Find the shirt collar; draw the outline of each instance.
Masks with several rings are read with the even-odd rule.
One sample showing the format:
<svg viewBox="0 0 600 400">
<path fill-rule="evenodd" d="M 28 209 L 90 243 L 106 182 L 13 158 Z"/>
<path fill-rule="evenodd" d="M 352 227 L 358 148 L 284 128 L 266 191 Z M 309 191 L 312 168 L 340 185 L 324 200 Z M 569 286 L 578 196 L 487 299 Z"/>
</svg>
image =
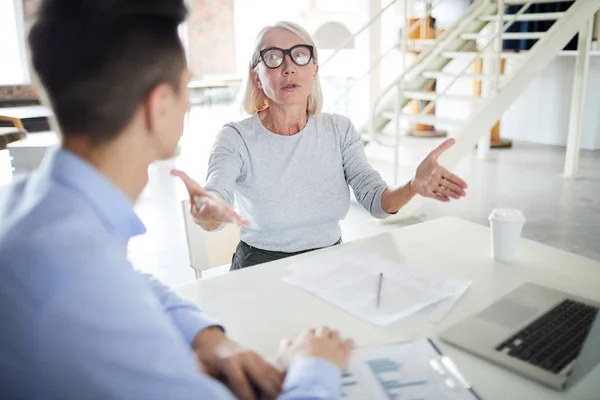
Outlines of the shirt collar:
<svg viewBox="0 0 600 400">
<path fill-rule="evenodd" d="M 134 211 L 132 202 L 118 187 L 92 165 L 72 152 L 58 147 L 45 160 L 41 167 L 42 173 L 46 173 L 53 179 L 69 187 L 88 202 L 107 227 L 126 239 L 145 233 L 147 229 Z"/>
</svg>

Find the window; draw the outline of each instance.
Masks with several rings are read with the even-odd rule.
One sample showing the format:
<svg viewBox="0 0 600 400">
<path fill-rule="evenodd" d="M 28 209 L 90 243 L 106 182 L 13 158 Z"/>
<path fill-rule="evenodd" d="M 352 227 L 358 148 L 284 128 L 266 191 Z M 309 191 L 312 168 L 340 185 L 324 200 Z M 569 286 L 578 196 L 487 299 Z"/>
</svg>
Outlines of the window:
<svg viewBox="0 0 600 400">
<path fill-rule="evenodd" d="M 27 66 L 27 60 L 23 24 L 23 9 L 22 0 L 2 0 L 0 3 L 0 58 L 2 61 L 0 64 L 0 85 L 11 85 L 26 84 L 30 82 L 30 79 Z"/>
</svg>

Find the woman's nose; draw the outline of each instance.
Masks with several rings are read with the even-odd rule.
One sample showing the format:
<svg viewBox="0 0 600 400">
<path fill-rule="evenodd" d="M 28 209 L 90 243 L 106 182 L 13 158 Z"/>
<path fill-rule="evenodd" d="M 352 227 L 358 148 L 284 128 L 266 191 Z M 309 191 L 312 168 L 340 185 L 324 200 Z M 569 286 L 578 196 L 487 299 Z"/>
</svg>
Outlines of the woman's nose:
<svg viewBox="0 0 600 400">
<path fill-rule="evenodd" d="M 288 55 L 284 56 L 284 61 L 282 67 L 282 72 L 284 76 L 293 75 L 297 72 L 295 63 L 290 59 Z"/>
</svg>

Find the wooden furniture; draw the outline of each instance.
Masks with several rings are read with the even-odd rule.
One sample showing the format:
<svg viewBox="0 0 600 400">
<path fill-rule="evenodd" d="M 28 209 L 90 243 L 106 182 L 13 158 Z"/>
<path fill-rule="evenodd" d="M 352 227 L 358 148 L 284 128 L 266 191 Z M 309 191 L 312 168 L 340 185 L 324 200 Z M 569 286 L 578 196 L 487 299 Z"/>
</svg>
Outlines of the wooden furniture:
<svg viewBox="0 0 600 400">
<path fill-rule="evenodd" d="M 500 138 L 500 121 L 498 121 L 491 130 L 490 133 L 491 138 L 490 143 L 491 148 L 508 148 L 512 147 L 512 140 Z M 475 97 L 481 97 L 482 93 L 482 80 L 472 80 L 473 93 Z M 477 74 L 481 74 L 483 71 L 483 61 L 480 57 L 478 60 L 474 62 L 471 69 L 473 73 Z M 502 59 L 501 64 L 500 73 L 504 75 L 506 63 L 506 59 Z"/>
<path fill-rule="evenodd" d="M 13 125 L 17 128 L 23 130 L 27 128 L 28 132 L 49 130 L 47 119 L 53 114 L 49 108 L 42 106 L 20 106 L 18 107 L 8 107 L 0 108 L 0 121 L 4 121 Z M 36 125 L 34 130 L 25 125 L 28 123 Z"/>
<path fill-rule="evenodd" d="M 408 26 L 413 27 L 421 21 L 419 27 L 409 32 L 408 39 L 417 41 L 422 40 L 432 40 L 436 38 L 437 32 L 434 26 L 434 21 L 432 17 L 422 18 L 424 17 L 409 17 Z M 410 133 L 412 136 L 423 137 L 444 137 L 448 134 L 443 131 L 436 131 L 435 127 L 431 125 L 419 123 L 415 123 Z M 429 105 L 430 101 L 415 99 L 410 102 L 409 110 L 411 114 L 419 114 L 423 109 Z M 432 80 L 424 90 L 436 92 L 436 81 Z M 409 53 L 411 62 L 416 58 L 419 53 L 418 51 L 412 51 Z M 430 115 L 435 115 L 435 107 L 432 107 L 427 114 Z"/>
<path fill-rule="evenodd" d="M 0 127 L 0 150 L 5 150 L 10 143 L 23 139 L 27 136 L 25 130 L 18 128 Z"/>
</svg>

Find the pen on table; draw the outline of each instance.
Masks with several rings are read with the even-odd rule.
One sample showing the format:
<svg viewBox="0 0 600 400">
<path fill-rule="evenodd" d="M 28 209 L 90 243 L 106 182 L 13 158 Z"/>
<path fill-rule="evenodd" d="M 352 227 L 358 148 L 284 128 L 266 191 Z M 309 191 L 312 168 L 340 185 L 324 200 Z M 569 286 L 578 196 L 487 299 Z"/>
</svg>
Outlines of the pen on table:
<svg viewBox="0 0 600 400">
<path fill-rule="evenodd" d="M 383 273 L 380 273 L 379 276 L 377 292 L 377 296 L 376 307 L 379 308 L 380 304 L 381 297 L 381 293 L 383 277 Z"/>
</svg>

